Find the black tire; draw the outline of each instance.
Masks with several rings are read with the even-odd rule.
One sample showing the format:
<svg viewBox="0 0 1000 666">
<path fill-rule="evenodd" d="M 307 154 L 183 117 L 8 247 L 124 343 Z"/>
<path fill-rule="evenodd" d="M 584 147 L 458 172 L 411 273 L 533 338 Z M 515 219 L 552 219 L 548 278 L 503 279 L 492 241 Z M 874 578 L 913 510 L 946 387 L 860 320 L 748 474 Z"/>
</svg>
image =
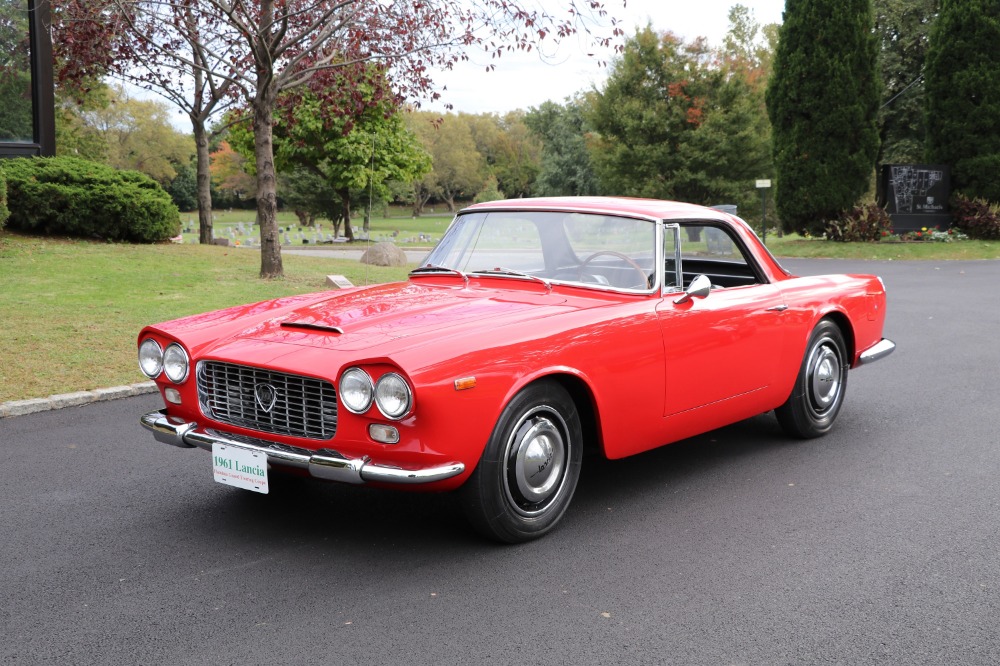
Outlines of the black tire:
<svg viewBox="0 0 1000 666">
<path fill-rule="evenodd" d="M 578 411 L 569 394 L 556 381 L 544 380 L 527 387 L 515 396 L 502 412 L 475 470 L 459 491 L 464 511 L 475 529 L 486 537 L 509 543 L 523 542 L 540 537 L 550 531 L 562 517 L 570 503 L 579 477 L 583 444 L 582 430 Z"/>
<path fill-rule="evenodd" d="M 844 336 L 839 326 L 829 319 L 822 319 L 812 332 L 792 393 L 786 402 L 775 411 L 778 421 L 786 433 L 794 437 L 806 439 L 822 436 L 831 429 L 843 403 L 847 385 L 849 362 Z"/>
</svg>

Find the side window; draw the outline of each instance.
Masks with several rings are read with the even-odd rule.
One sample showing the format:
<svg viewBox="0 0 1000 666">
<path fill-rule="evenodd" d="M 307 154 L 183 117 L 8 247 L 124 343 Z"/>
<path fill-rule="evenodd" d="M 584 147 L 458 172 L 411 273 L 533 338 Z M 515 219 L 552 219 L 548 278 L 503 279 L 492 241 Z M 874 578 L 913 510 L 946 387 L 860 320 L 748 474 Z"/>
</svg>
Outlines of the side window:
<svg viewBox="0 0 1000 666">
<path fill-rule="evenodd" d="M 680 269 L 680 230 L 677 224 L 668 224 L 663 226 L 663 235 L 665 264 L 663 293 L 679 291 L 683 290 L 683 281 Z"/>
<path fill-rule="evenodd" d="M 725 288 L 751 285 L 759 283 L 758 275 L 752 264 L 745 255 L 741 245 L 723 226 L 705 222 L 681 223 L 681 258 L 683 278 L 683 284 L 686 288 L 697 275 L 707 275 L 715 288 Z"/>
</svg>

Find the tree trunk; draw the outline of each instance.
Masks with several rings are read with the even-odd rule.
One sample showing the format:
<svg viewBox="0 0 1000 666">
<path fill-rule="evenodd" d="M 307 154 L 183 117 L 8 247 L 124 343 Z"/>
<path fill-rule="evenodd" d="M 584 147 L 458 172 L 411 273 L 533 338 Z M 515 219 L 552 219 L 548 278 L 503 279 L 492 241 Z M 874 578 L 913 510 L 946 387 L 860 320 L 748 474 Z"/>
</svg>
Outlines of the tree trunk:
<svg viewBox="0 0 1000 666">
<path fill-rule="evenodd" d="M 345 235 L 349 243 L 354 241 L 353 231 L 351 225 L 351 199 L 349 189 L 345 188 L 340 193 L 342 204 L 342 216 L 344 223 Z"/>
<path fill-rule="evenodd" d="M 213 240 L 213 231 L 209 141 L 209 136 L 204 124 L 204 120 L 199 118 L 192 118 L 192 122 L 196 146 L 197 195 L 199 218 L 199 243 L 204 244 L 211 244 Z"/>
<path fill-rule="evenodd" d="M 414 184 L 414 197 L 412 211 L 412 216 L 415 218 L 420 217 L 423 213 L 424 207 L 430 196 L 429 192 L 425 193 L 426 191 L 418 184 Z"/>
<path fill-rule="evenodd" d="M 253 106 L 254 116 L 253 124 L 257 181 L 257 221 L 260 226 L 261 252 L 261 263 L 260 278 L 283 278 L 283 268 L 279 235 L 276 217 L 277 212 L 276 197 L 276 176 L 273 153 L 273 129 L 272 124 L 276 98 L 276 94 L 272 80 L 266 73 L 258 71 L 258 87 Z"/>
</svg>

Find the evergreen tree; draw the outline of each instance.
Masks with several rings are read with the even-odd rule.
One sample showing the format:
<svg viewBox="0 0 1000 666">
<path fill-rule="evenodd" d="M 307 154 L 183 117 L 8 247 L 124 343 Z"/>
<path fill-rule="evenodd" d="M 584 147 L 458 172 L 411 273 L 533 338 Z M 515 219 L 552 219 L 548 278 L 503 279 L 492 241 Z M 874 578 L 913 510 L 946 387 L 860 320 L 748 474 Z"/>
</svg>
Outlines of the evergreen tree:
<svg viewBox="0 0 1000 666">
<path fill-rule="evenodd" d="M 926 135 L 925 114 L 924 67 L 930 29 L 937 15 L 940 0 L 873 0 L 877 30 L 880 40 L 880 66 L 883 86 L 882 105 L 880 112 L 880 147 L 877 164 L 920 163 L 924 158 Z"/>
<path fill-rule="evenodd" d="M 879 142 L 877 124 L 880 88 L 877 61 L 878 48 L 870 0 L 788 0 L 766 101 L 773 131 L 773 148 L 777 181 L 774 200 L 785 230 L 820 234 L 827 223 L 854 205 L 870 187 Z"/>
<path fill-rule="evenodd" d="M 586 145 L 589 128 L 584 119 L 583 108 L 586 103 L 584 96 L 578 96 L 562 105 L 549 101 L 537 108 L 533 108 L 525 115 L 525 122 L 534 134 L 540 138 L 542 143 L 540 171 L 534 185 L 534 193 L 540 196 L 584 196 L 598 193 L 597 181 Z"/>
<path fill-rule="evenodd" d="M 951 165 L 953 189 L 971 197 L 980 197 L 1000 202 L 1000 182 L 996 177 L 1000 164 L 1000 0 L 942 0 L 940 14 L 931 32 L 927 56 L 926 75 L 928 138 L 928 158 L 931 162 Z"/>
</svg>

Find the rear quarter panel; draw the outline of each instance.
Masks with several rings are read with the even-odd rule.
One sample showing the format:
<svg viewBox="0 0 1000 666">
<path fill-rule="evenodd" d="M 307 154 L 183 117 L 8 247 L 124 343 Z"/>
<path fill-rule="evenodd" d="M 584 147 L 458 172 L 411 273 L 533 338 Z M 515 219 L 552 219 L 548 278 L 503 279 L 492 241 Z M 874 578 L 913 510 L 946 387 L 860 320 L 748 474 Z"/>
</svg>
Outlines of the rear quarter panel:
<svg viewBox="0 0 1000 666">
<path fill-rule="evenodd" d="M 789 395 L 804 354 L 809 337 L 818 322 L 825 317 L 830 317 L 840 324 L 845 336 L 852 368 L 856 366 L 859 357 L 862 352 L 882 339 L 886 303 L 884 287 L 875 275 L 826 275 L 806 277 L 791 277 L 779 283 L 788 308 L 784 314 L 787 327 L 785 346 L 781 354 L 782 366 L 788 368 L 780 389 L 782 395 Z"/>
</svg>

